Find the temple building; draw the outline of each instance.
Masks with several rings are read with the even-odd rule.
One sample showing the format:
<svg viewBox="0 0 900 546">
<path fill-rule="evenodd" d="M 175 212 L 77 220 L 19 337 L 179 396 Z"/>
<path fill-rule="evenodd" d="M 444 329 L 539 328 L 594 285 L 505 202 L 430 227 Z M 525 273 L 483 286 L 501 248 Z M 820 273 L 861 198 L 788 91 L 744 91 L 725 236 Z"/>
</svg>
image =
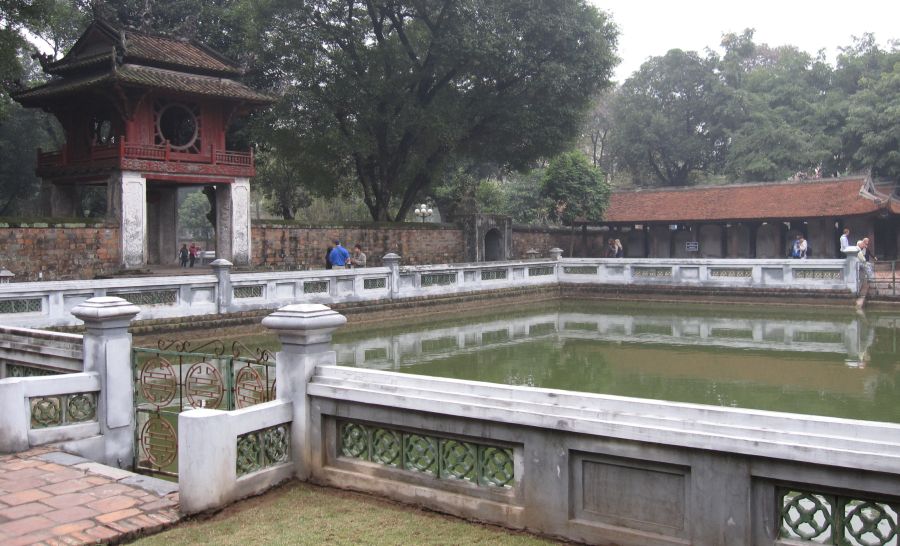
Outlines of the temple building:
<svg viewBox="0 0 900 546">
<path fill-rule="evenodd" d="M 38 107 L 53 114 L 62 125 L 66 142 L 60 151 L 38 152 L 37 173 L 50 188 L 51 214 L 57 217 L 74 217 L 79 185 L 106 186 L 108 220 L 119 223 L 121 267 L 138 269 L 144 265 L 174 263 L 176 255 L 177 188 L 200 185 L 213 203 L 217 256 L 243 265 L 250 261 L 249 179 L 255 174 L 253 152 L 229 150 L 226 135 L 234 118 L 273 100 L 237 81 L 242 72 L 229 60 L 200 43 L 116 27 L 100 19 L 92 23 L 65 56 L 59 60 L 41 59 L 44 72 L 50 77 L 48 83 L 12 94 L 14 99 L 26 107 Z"/>
<path fill-rule="evenodd" d="M 898 233 L 900 202 L 893 195 L 893 185 L 877 185 L 865 175 L 841 178 L 669 189 L 652 189 L 613 192 L 602 221 L 590 223 L 609 227 L 611 237 L 621 239 L 626 257 L 683 258 L 782 258 L 787 256 L 792 242 L 798 233 L 808 240 L 811 258 L 840 258 L 839 239 L 844 227 L 850 228 L 851 245 L 864 237 L 869 237 L 879 258 L 897 259 L 899 246 Z"/>
</svg>

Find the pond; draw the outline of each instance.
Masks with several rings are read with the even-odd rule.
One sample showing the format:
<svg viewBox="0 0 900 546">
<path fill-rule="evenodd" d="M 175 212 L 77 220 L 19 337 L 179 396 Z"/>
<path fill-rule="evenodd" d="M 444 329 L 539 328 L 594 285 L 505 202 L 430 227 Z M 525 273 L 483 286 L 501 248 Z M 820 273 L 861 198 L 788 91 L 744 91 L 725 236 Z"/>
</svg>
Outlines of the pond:
<svg viewBox="0 0 900 546">
<path fill-rule="evenodd" d="M 778 308 L 641 304 L 621 305 L 563 301 L 529 307 L 498 310 L 488 314 L 462 314 L 446 312 L 375 327 L 360 325 L 346 327 L 335 334 L 333 343 L 339 365 L 469 380 L 692 403 L 900 423 L 900 354 L 897 331 L 900 314 L 860 314 L 845 310 Z M 277 347 L 275 338 L 256 335 L 245 339 L 247 345 Z"/>
</svg>

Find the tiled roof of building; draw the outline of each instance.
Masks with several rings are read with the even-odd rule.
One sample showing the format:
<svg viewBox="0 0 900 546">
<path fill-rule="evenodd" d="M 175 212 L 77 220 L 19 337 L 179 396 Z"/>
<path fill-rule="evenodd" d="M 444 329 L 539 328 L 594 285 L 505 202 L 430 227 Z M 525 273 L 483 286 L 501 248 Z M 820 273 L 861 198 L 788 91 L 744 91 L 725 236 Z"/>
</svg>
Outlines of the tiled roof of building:
<svg viewBox="0 0 900 546">
<path fill-rule="evenodd" d="M 842 178 L 755 184 L 737 184 L 725 186 L 624 191 L 612 192 L 608 209 L 603 218 L 603 222 L 641 223 L 654 222 L 728 221 L 852 216 L 875 212 L 887 205 L 887 201 L 864 196 L 861 191 L 866 184 L 866 176 Z"/>
<path fill-rule="evenodd" d="M 272 98 L 256 91 L 232 79 L 198 75 L 151 67 L 127 64 L 119 67 L 114 71 L 75 78 L 57 79 L 45 84 L 13 95 L 16 100 L 26 106 L 42 105 L 45 100 L 68 97 L 74 92 L 90 88 L 99 88 L 116 83 L 125 86 L 134 86 L 174 91 L 196 95 L 220 97 L 261 104 L 271 102 Z"/>
<path fill-rule="evenodd" d="M 240 74 L 240 70 L 223 56 L 204 45 L 191 40 L 157 35 L 130 28 L 118 28 L 103 20 L 95 20 L 65 56 L 59 60 L 44 63 L 45 72 L 52 74 L 65 74 L 80 70 L 93 64 L 117 62 L 122 63 L 139 64 L 211 75 L 235 76 Z"/>
</svg>

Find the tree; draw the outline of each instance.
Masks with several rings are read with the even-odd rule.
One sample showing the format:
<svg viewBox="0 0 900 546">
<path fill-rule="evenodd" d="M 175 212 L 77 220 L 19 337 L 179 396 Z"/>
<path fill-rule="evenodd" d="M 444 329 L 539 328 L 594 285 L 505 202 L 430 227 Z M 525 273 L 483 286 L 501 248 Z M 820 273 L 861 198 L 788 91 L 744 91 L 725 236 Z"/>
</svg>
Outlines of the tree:
<svg viewBox="0 0 900 546">
<path fill-rule="evenodd" d="M 213 235 L 213 228 L 206 216 L 211 212 L 211 205 L 206 195 L 201 191 L 193 191 L 185 196 L 178 208 L 178 216 L 179 226 L 185 235 L 189 238 L 195 238 L 207 241 L 211 239 Z"/>
<path fill-rule="evenodd" d="M 894 54 L 897 59 L 892 70 L 886 71 L 876 78 L 863 78 L 861 91 L 854 95 L 851 101 L 847 123 L 847 129 L 859 144 L 852 157 L 852 165 L 861 168 L 870 169 L 875 176 L 887 177 L 900 182 L 900 50 Z"/>
<path fill-rule="evenodd" d="M 648 178 L 660 184 L 671 186 L 687 185 L 699 173 L 715 172 L 723 160 L 728 143 L 727 132 L 731 94 L 712 69 L 716 59 L 701 59 L 697 53 L 673 49 L 662 57 L 655 57 L 643 64 L 638 72 L 624 83 L 618 94 L 613 106 L 615 127 L 613 142 L 616 157 L 631 173 L 636 180 L 643 182 Z"/>
<path fill-rule="evenodd" d="M 726 51 L 718 67 L 734 91 L 731 119 L 735 127 L 729 134 L 731 142 L 724 164 L 724 172 L 736 180 L 766 181 L 786 179 L 799 171 L 811 171 L 819 167 L 831 172 L 836 168 L 833 164 L 833 151 L 840 146 L 839 129 L 827 122 L 834 103 L 831 99 L 831 69 L 821 55 L 816 58 L 791 46 L 771 48 L 764 44 L 759 45 L 752 43 L 752 30 L 747 30 L 739 39 L 729 34 L 722 41 Z"/>
<path fill-rule="evenodd" d="M 602 93 L 593 100 L 591 108 L 587 114 L 583 129 L 583 136 L 584 146 L 594 167 L 603 168 L 608 155 L 607 148 L 609 134 L 613 126 L 612 103 L 615 91 L 610 90 Z"/>
<path fill-rule="evenodd" d="M 550 204 L 549 215 L 551 219 L 570 225 L 572 230 L 570 257 L 574 249 L 574 232 L 576 220 L 600 220 L 608 204 L 610 189 L 600 170 L 590 164 L 581 152 L 567 152 L 553 159 L 545 171 L 541 194 Z"/>
<path fill-rule="evenodd" d="M 615 59 L 616 28 L 599 12 L 582 0 L 535 3 L 529 0 L 312 0 L 302 3 L 289 0 L 274 0 L 258 8 L 269 23 L 261 36 L 265 75 L 284 95 L 270 115 L 280 128 L 299 142 L 298 147 L 316 151 L 324 164 L 339 165 L 346 157 L 374 221 L 402 220 L 451 159 L 490 160 L 519 167 L 542 155 L 560 151 L 576 136 L 591 95 L 608 84 Z"/>
</svg>

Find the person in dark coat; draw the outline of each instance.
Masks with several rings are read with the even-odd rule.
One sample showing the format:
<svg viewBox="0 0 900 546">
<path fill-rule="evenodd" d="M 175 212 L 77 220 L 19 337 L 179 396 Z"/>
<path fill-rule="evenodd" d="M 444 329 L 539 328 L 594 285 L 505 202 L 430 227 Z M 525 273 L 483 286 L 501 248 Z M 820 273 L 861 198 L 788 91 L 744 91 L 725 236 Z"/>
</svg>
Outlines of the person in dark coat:
<svg viewBox="0 0 900 546">
<path fill-rule="evenodd" d="M 332 263 L 330 257 L 330 255 L 333 249 L 333 245 L 328 245 L 326 250 L 325 259 L 325 268 L 330 270 L 331 268 L 332 270 Z"/>
</svg>

